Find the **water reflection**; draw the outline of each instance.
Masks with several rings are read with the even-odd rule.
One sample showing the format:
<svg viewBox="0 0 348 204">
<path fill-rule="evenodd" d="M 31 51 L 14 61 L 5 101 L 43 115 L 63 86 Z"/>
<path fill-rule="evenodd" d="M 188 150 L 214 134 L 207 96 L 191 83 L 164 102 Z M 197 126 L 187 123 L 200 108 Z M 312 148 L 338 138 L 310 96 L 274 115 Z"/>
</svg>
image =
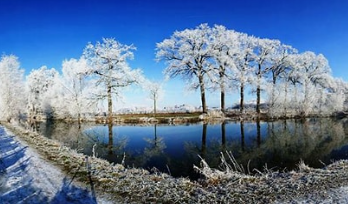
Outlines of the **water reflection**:
<svg viewBox="0 0 348 204">
<path fill-rule="evenodd" d="M 245 147 L 245 141 L 244 126 L 244 121 L 241 121 L 240 123 L 240 127 L 241 141 L 241 149 L 244 153 Z"/>
<path fill-rule="evenodd" d="M 257 136 L 257 146 L 260 147 L 261 145 L 261 129 L 260 120 L 258 117 L 256 122 Z"/>
<path fill-rule="evenodd" d="M 108 123 L 108 154 L 111 155 L 113 154 L 113 127 L 112 123 Z"/>
<path fill-rule="evenodd" d="M 206 159 L 206 155 L 207 149 L 206 150 L 207 143 L 206 145 L 207 141 L 206 142 L 207 138 L 207 123 L 203 123 L 202 128 L 202 135 L 201 150 L 201 157 L 204 159 Z"/>
<path fill-rule="evenodd" d="M 222 152 L 225 152 L 226 150 L 226 122 L 223 122 L 221 125 L 221 138 Z"/>
<path fill-rule="evenodd" d="M 221 124 L 208 124 L 204 123 L 179 125 L 127 125 L 121 126 L 86 124 L 82 124 L 80 129 L 77 124 L 56 123 L 46 124 L 42 123 L 38 130 L 48 137 L 58 140 L 84 154 L 101 157 L 115 163 L 121 163 L 124 155 L 126 156 L 125 163 L 128 166 L 142 167 L 148 169 L 155 167 L 160 170 L 178 176 L 197 178 L 192 168 L 193 164 L 199 165 L 199 155 L 207 161 L 210 166 L 219 168 L 221 152 L 231 151 L 239 163 L 243 164 L 246 170 L 249 162 L 249 170 L 258 169 L 262 171 L 266 163 L 268 168 L 292 170 L 303 159 L 307 165 L 314 167 L 322 167 L 324 163 L 329 164 L 332 160 L 343 159 L 348 159 L 348 131 L 347 120 L 323 119 L 306 119 L 304 120 L 285 120 L 269 122 L 258 121 L 254 122 L 225 122 Z"/>
<path fill-rule="evenodd" d="M 154 127 L 154 138 L 144 138 L 144 139 L 147 143 L 145 148 L 144 151 L 143 156 L 140 160 L 142 163 L 142 167 L 146 166 L 147 167 L 151 167 L 153 166 L 160 169 L 164 169 L 167 164 L 168 160 L 168 156 L 165 154 L 164 150 L 166 147 L 163 137 L 157 136 L 157 124 L 155 124 Z"/>
</svg>

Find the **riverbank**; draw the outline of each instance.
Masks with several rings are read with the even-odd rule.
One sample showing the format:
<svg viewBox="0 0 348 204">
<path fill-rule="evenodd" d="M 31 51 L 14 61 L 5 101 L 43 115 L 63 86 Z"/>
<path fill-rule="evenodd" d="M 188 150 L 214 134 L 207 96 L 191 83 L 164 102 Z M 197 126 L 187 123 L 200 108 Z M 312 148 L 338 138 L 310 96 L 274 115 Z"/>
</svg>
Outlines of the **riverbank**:
<svg viewBox="0 0 348 204">
<path fill-rule="evenodd" d="M 156 113 L 158 114 L 148 113 L 134 114 L 130 113 L 126 114 L 114 114 L 111 118 L 105 115 L 83 115 L 79 120 L 80 122 L 93 122 L 97 124 L 109 124 L 110 122 L 113 124 L 172 124 L 195 123 L 201 122 L 212 123 L 228 121 L 269 121 L 280 120 L 295 119 L 318 118 L 338 118 L 340 119 L 348 117 L 348 112 L 335 112 L 331 114 L 313 114 L 309 115 L 297 114 L 290 114 L 283 116 L 270 115 L 266 112 L 262 112 L 258 114 L 254 111 L 244 111 L 244 113 L 241 113 L 237 110 L 223 112 L 219 110 L 209 110 L 208 113 L 195 112 L 191 112 L 183 113 L 185 112 L 167 113 Z M 38 122 L 48 121 L 45 116 L 37 115 L 33 115 L 27 118 L 27 122 L 29 126 L 34 126 Z M 78 120 L 77 118 L 72 118 L 68 117 L 66 118 L 52 118 L 49 120 L 53 120 L 69 122 L 77 122 Z"/>
<path fill-rule="evenodd" d="M 87 184 L 93 183 L 96 193 L 106 193 L 110 194 L 110 201 L 117 203 L 234 203 L 263 203 L 296 202 L 307 200 L 318 202 L 324 201 L 333 202 L 345 202 L 346 200 L 348 181 L 348 161 L 340 161 L 330 165 L 323 169 L 314 169 L 310 168 L 304 164 L 299 164 L 299 170 L 285 173 L 281 172 L 273 172 L 269 170 L 253 176 L 239 172 L 232 168 L 232 163 L 225 165 L 227 171 L 220 171 L 209 168 L 204 162 L 202 167 L 195 168 L 203 175 L 204 179 L 194 182 L 184 178 L 174 178 L 166 174 L 154 171 L 150 172 L 141 169 L 127 168 L 120 164 L 110 164 L 104 160 L 92 157 L 88 157 L 88 165 L 86 165 L 86 160 L 85 156 L 63 146 L 56 141 L 48 139 L 42 136 L 6 122 L 5 126 L 21 139 L 26 141 L 30 147 L 37 149 L 46 159 L 60 167 L 67 175 Z"/>
</svg>

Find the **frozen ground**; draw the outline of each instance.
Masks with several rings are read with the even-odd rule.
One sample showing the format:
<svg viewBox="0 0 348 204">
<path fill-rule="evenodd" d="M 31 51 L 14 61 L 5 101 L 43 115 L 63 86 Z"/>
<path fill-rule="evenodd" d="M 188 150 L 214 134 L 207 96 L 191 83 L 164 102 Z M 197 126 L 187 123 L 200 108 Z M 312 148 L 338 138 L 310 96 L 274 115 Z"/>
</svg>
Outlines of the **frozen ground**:
<svg viewBox="0 0 348 204">
<path fill-rule="evenodd" d="M 32 149 L 27 147 L 23 141 L 19 141 L 0 125 L 0 203 L 35 203 L 77 203 L 86 204 L 105 203 L 109 203 L 104 199 L 96 197 L 91 190 L 91 186 L 82 186 L 76 183 L 69 178 L 57 168 L 43 159 L 42 160 L 41 156 Z"/>
</svg>

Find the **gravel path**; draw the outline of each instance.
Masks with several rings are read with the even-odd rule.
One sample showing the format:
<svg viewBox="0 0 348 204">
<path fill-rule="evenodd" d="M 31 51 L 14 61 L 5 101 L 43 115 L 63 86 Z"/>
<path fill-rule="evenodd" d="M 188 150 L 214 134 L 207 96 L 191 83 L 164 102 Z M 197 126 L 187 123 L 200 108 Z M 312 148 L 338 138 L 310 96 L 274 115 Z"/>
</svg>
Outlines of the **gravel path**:
<svg viewBox="0 0 348 204">
<path fill-rule="evenodd" d="M 72 179 L 67 177 L 59 169 L 43 159 L 41 157 L 34 149 L 27 147 L 23 141 L 20 141 L 9 133 L 6 129 L 0 126 L 0 203 L 62 203 L 79 203 L 84 204 L 107 203 L 106 201 L 100 198 L 96 198 L 90 190 L 89 186 L 83 187 L 74 182 L 71 183 Z"/>
</svg>

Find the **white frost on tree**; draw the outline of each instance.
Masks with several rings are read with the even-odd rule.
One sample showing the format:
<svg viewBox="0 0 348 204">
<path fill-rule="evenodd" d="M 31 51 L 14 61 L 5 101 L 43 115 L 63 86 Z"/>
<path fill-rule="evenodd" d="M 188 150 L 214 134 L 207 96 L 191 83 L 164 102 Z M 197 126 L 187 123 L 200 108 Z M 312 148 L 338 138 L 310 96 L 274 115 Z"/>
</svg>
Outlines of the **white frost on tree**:
<svg viewBox="0 0 348 204">
<path fill-rule="evenodd" d="M 331 69 L 326 58 L 321 54 L 317 55 L 314 53 L 308 51 L 297 55 L 294 62 L 294 69 L 297 69 L 300 74 L 299 82 L 301 85 L 300 102 L 299 100 L 301 113 L 305 116 L 312 112 L 315 107 L 316 106 L 320 105 L 320 99 L 323 97 L 322 94 L 325 94 L 327 90 L 331 75 Z M 318 91 L 322 92 L 318 96 Z"/>
<path fill-rule="evenodd" d="M 235 67 L 234 74 L 233 83 L 238 87 L 240 96 L 239 107 L 240 113 L 244 113 L 244 107 L 245 91 L 247 86 L 253 83 L 254 76 L 253 75 L 253 62 L 254 58 L 253 55 L 253 51 L 255 46 L 255 40 L 253 40 L 253 37 L 247 36 L 249 35 L 243 33 L 239 33 L 238 39 L 239 43 L 239 49 L 238 53 L 235 57 L 234 55 Z"/>
<path fill-rule="evenodd" d="M 163 85 L 162 83 L 156 82 L 154 82 L 148 81 L 144 83 L 146 87 L 146 88 L 149 92 L 149 97 L 153 102 L 153 111 L 155 117 L 157 113 L 157 105 L 158 101 L 162 98 L 164 94 Z"/>
<path fill-rule="evenodd" d="M 236 65 L 236 58 L 240 53 L 240 41 L 239 39 L 240 33 L 236 32 L 232 30 L 228 30 L 223 26 L 215 25 L 212 30 L 211 37 L 210 36 L 211 42 L 209 43 L 211 47 L 211 55 L 214 61 L 213 66 L 212 73 L 208 73 L 210 81 L 212 82 L 211 85 L 214 91 L 220 90 L 220 108 L 223 113 L 226 109 L 225 102 L 225 98 L 226 92 L 231 90 L 234 86 L 232 85 L 234 81 L 237 81 L 236 76 L 236 72 L 238 72 Z"/>
<path fill-rule="evenodd" d="M 58 82 L 55 87 L 58 96 L 57 101 L 57 105 L 56 109 L 59 113 L 60 117 L 64 117 L 68 116 L 70 117 L 77 118 L 79 122 L 83 113 L 87 113 L 92 104 L 91 97 L 91 85 L 90 81 L 88 77 L 88 73 L 90 69 L 85 59 L 81 58 L 77 60 L 72 58 L 68 60 L 64 60 L 62 64 L 62 74 Z"/>
<path fill-rule="evenodd" d="M 259 114 L 261 111 L 261 92 L 269 85 L 266 81 L 266 76 L 270 71 L 272 67 L 272 60 L 271 56 L 276 52 L 276 50 L 280 45 L 281 44 L 279 40 L 275 40 L 263 38 L 253 38 L 255 41 L 256 47 L 255 45 L 253 54 L 254 61 L 255 75 L 256 97 L 256 112 Z"/>
<path fill-rule="evenodd" d="M 211 50 L 209 45 L 211 28 L 206 24 L 202 24 L 193 29 L 186 29 L 182 31 L 175 31 L 171 37 L 157 44 L 156 55 L 156 59 L 159 61 L 165 61 L 168 66 L 167 67 L 164 72 L 167 76 L 172 77 L 180 76 L 188 82 L 190 88 L 199 89 L 201 98 L 202 110 L 203 113 L 207 113 L 206 94 L 206 84 L 209 79 L 208 75 L 211 67 Z"/>
<path fill-rule="evenodd" d="M 297 50 L 288 45 L 283 44 L 279 44 L 275 48 L 274 52 L 271 53 L 270 58 L 270 71 L 268 75 L 269 81 L 268 86 L 266 86 L 266 90 L 268 98 L 267 102 L 268 106 L 268 112 L 270 116 L 277 115 L 282 115 L 286 116 L 287 112 L 287 108 L 289 101 L 289 75 L 292 71 L 292 56 L 297 53 Z"/>
<path fill-rule="evenodd" d="M 31 72 L 27 77 L 27 82 L 26 80 L 27 85 L 28 99 L 28 111 L 29 115 L 35 115 L 39 114 L 48 117 L 54 117 L 53 100 L 57 97 L 55 94 L 54 87 L 56 84 L 58 76 L 58 72 L 54 68 L 48 69 L 47 66 L 42 66 L 41 68 L 33 70 Z"/>
<path fill-rule="evenodd" d="M 325 99 L 323 106 L 323 107 L 327 108 L 325 109 L 326 113 L 331 113 L 336 112 L 343 111 L 347 110 L 347 107 L 345 107 L 345 102 L 347 99 L 348 88 L 348 84 L 341 79 L 339 78 L 331 78 L 328 90 Z"/>
<path fill-rule="evenodd" d="M 17 57 L 13 55 L 2 55 L 0 63 L 0 119 L 4 120 L 11 121 L 11 119 L 17 118 L 24 112 L 26 104 L 24 98 L 25 100 L 25 89 L 23 77 L 24 71 L 20 68 L 20 64 Z"/>
<path fill-rule="evenodd" d="M 124 45 L 112 38 L 103 38 L 103 42 L 98 42 L 94 45 L 90 43 L 86 46 L 83 56 L 86 60 L 90 68 L 88 72 L 92 78 L 94 86 L 93 92 L 95 100 L 107 100 L 108 112 L 108 116 L 111 122 L 113 111 L 113 103 L 115 96 L 120 97 L 121 92 L 124 88 L 144 81 L 144 78 L 140 69 L 131 69 L 127 61 L 133 59 L 133 50 L 137 49 L 132 45 Z"/>
</svg>

